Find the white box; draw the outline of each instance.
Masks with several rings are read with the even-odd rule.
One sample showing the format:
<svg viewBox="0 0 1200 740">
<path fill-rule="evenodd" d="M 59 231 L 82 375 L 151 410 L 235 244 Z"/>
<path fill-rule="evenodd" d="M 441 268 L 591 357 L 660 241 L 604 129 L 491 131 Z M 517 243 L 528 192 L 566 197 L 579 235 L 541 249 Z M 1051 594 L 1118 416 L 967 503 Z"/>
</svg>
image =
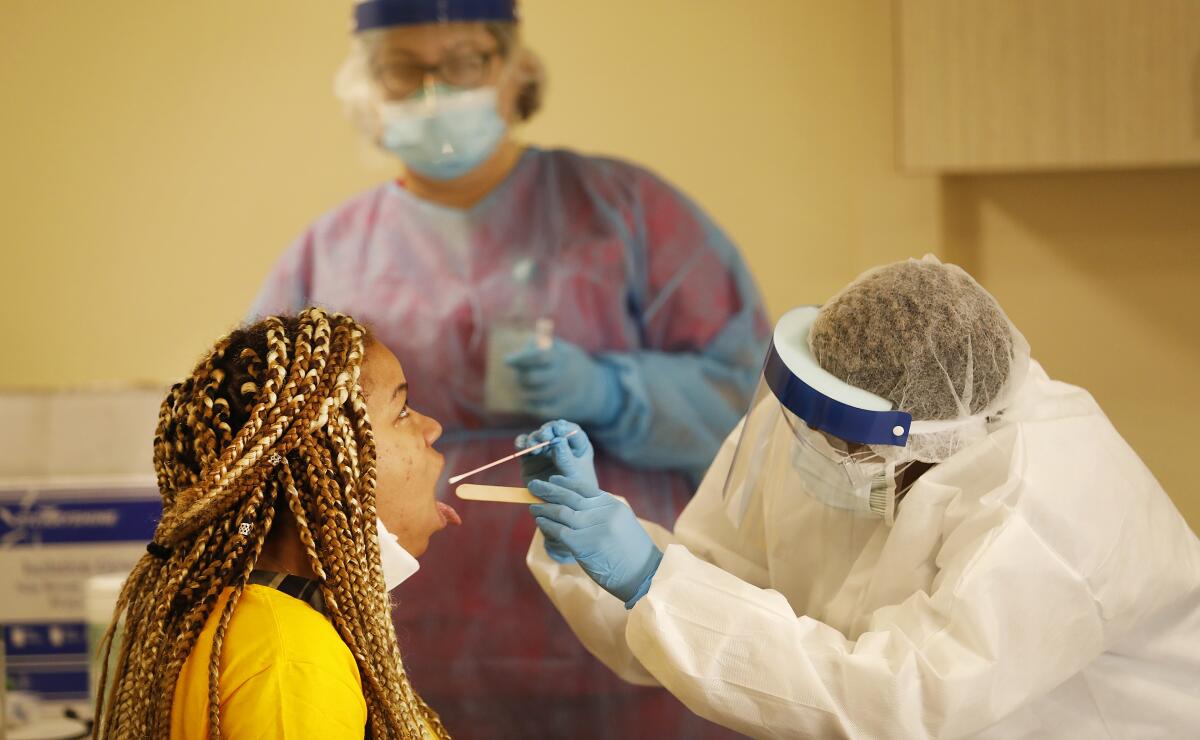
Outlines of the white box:
<svg viewBox="0 0 1200 740">
<path fill-rule="evenodd" d="M 128 571 L 143 553 L 161 514 L 161 501 L 152 467 L 153 433 L 165 389 L 148 387 L 54 392 L 0 392 L 0 620 L 7 657 L 6 674 L 11 689 L 30 692 L 42 700 L 46 714 L 60 713 L 66 705 L 90 715 L 84 593 L 87 578 L 97 575 Z"/>
<path fill-rule="evenodd" d="M 0 392 L 0 478 L 14 478 L 108 475 L 153 474 L 153 437 L 160 405 L 166 393 L 166 388 L 147 386 L 96 390 Z"/>
</svg>

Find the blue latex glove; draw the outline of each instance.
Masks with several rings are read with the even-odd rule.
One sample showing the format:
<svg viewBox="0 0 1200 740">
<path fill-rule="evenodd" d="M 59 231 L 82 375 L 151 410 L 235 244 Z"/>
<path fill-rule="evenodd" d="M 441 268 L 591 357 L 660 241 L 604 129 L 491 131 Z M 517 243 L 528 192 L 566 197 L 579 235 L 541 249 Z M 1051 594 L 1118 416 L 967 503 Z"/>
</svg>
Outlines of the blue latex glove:
<svg viewBox="0 0 1200 740">
<path fill-rule="evenodd" d="M 586 434 L 577 424 L 560 419 L 546 423 L 533 432 L 518 436 L 515 441 L 517 451 L 548 441 L 553 443 L 520 458 L 522 478 L 527 487 L 532 480 L 546 481 L 553 475 L 560 475 L 598 487 L 594 464 L 594 452 L 592 444 Z M 573 432 L 573 436 L 566 437 Z"/>
<path fill-rule="evenodd" d="M 662 554 L 629 507 L 613 496 L 588 483 L 556 475 L 545 481 L 532 481 L 528 490 L 546 502 L 530 506 L 538 527 L 547 538 L 553 538 L 567 548 L 584 570 L 597 584 L 632 608 L 647 591 L 662 558 Z"/>
<path fill-rule="evenodd" d="M 543 442 L 552 441 L 550 445 L 520 458 L 522 478 L 527 487 L 534 480 L 547 481 L 552 475 L 560 475 L 598 487 L 594 466 L 594 451 L 589 439 L 578 425 L 564 420 L 557 420 L 545 424 L 534 432 L 518 436 L 515 441 L 516 449 L 522 450 Z M 545 549 L 550 557 L 560 563 L 574 562 L 574 557 L 566 546 L 555 538 L 545 536 Z M 565 437 L 573 431 L 577 432 L 572 437 Z"/>
<path fill-rule="evenodd" d="M 616 369 L 595 360 L 585 351 L 573 344 L 556 338 L 549 349 L 529 348 L 505 357 L 505 362 L 516 370 L 522 407 L 528 412 L 540 418 L 573 418 L 584 424 L 604 426 L 615 420 L 622 406 L 623 396 Z"/>
</svg>

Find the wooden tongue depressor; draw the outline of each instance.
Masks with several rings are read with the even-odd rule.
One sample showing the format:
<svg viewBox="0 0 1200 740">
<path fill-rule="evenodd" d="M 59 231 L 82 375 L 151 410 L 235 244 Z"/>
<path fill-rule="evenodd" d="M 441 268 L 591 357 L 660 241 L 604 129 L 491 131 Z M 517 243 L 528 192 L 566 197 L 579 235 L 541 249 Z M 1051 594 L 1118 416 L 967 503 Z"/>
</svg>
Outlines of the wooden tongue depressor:
<svg viewBox="0 0 1200 740">
<path fill-rule="evenodd" d="M 521 504 L 531 504 L 544 503 L 541 499 L 536 498 L 526 488 L 518 487 L 469 484 L 462 484 L 457 487 L 456 494 L 460 499 L 478 501 L 484 501 Z"/>
</svg>

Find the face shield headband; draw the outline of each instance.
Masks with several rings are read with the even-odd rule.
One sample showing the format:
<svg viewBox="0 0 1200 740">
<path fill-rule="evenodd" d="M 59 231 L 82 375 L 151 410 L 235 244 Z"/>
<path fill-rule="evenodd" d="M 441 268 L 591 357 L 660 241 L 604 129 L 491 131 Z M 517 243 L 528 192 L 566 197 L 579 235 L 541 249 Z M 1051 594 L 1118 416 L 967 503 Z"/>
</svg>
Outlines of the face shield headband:
<svg viewBox="0 0 1200 740">
<path fill-rule="evenodd" d="M 810 427 L 850 442 L 866 445 L 889 445 L 901 447 L 906 446 L 912 421 L 911 414 L 894 410 L 890 401 L 844 382 L 820 367 L 812 353 L 808 341 L 809 331 L 818 314 L 818 307 L 801 307 L 788 312 L 777 324 L 764 366 L 763 379 L 780 403 Z"/>
<path fill-rule="evenodd" d="M 822 369 L 808 347 L 808 333 L 819 311 L 813 306 L 791 310 L 777 324 L 764 366 L 760 387 L 745 421 L 725 487 L 725 506 L 735 525 L 741 526 L 749 508 L 760 495 L 801 491 L 832 508 L 878 515 L 890 523 L 894 509 L 897 463 L 880 459 L 872 451 L 884 447 L 902 455 L 912 423 L 911 414 L 894 410 L 890 401 L 848 384 Z"/>
<path fill-rule="evenodd" d="M 516 22 L 515 0 L 367 0 L 357 4 L 354 11 L 356 33 L 384 27 L 455 22 Z"/>
</svg>

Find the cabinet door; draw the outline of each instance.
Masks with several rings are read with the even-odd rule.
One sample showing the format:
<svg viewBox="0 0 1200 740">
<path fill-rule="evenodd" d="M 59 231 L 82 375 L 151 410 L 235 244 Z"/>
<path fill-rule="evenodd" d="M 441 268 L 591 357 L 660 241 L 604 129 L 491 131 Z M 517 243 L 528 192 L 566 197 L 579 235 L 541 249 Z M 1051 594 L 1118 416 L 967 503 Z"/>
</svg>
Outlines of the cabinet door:
<svg viewBox="0 0 1200 740">
<path fill-rule="evenodd" d="M 901 160 L 906 167 L 918 171 L 969 171 L 1158 166 L 1200 163 L 1200 0 L 897 0 L 897 51 Z"/>
</svg>

